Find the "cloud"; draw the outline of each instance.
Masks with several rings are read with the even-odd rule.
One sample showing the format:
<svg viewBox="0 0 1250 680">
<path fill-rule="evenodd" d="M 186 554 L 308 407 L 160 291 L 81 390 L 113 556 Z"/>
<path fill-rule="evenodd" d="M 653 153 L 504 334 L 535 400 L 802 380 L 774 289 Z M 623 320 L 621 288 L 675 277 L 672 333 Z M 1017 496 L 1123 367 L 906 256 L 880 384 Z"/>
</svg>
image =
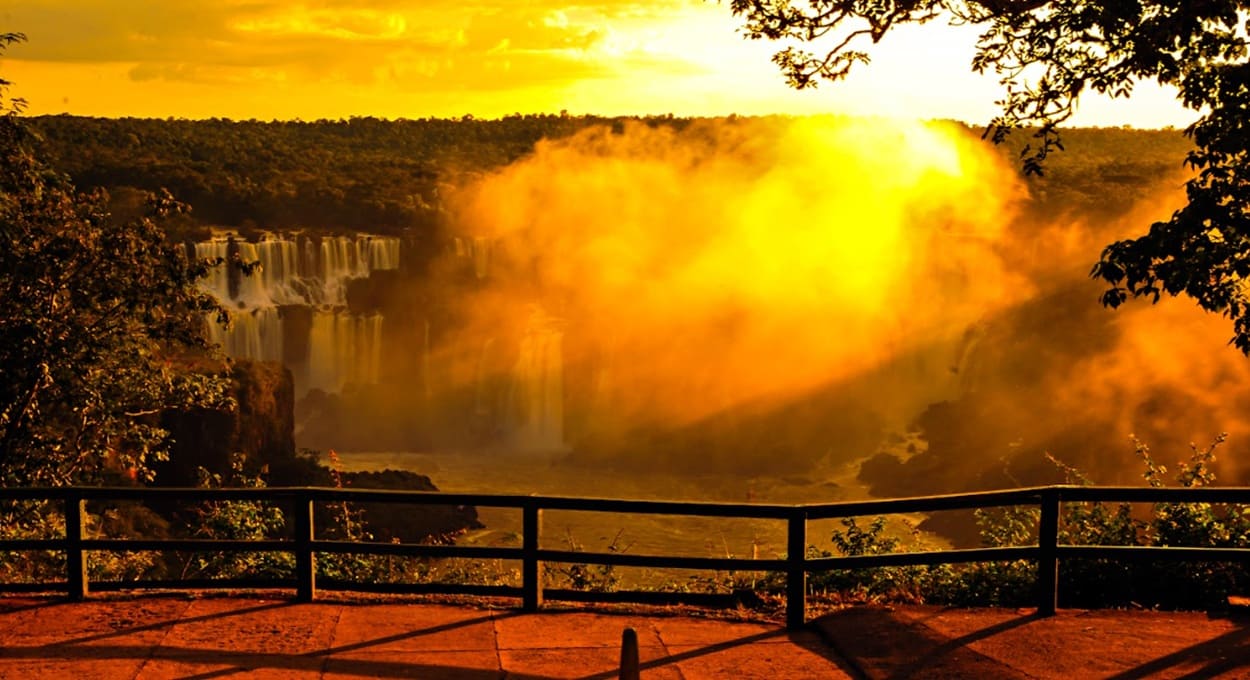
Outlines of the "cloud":
<svg viewBox="0 0 1250 680">
<path fill-rule="evenodd" d="M 609 77 L 626 68 L 664 68 L 665 60 L 658 60 L 637 45 L 614 38 L 683 10 L 690 2 L 647 3 L 607 0 L 584 4 L 487 2 L 326 0 L 301 3 L 228 0 L 214 3 L 134 0 L 121 4 L 99 0 L 33 0 L 13 10 L 7 18 L 10 28 L 27 33 L 30 42 L 13 51 L 12 58 L 36 62 L 131 64 L 128 74 L 137 83 L 157 80 L 211 83 L 294 81 L 368 83 L 409 88 L 508 90 L 540 83 L 546 84 Z"/>
</svg>

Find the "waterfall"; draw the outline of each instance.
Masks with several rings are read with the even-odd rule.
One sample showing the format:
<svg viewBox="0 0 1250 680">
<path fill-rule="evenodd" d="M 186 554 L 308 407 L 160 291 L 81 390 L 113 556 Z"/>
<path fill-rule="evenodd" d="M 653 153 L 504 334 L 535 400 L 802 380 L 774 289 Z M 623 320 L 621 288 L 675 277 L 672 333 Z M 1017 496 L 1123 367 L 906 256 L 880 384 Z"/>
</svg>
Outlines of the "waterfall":
<svg viewBox="0 0 1250 680">
<path fill-rule="evenodd" d="M 283 330 L 280 312 L 276 307 L 250 309 L 232 312 L 232 327 L 226 330 L 210 319 L 208 331 L 210 341 L 221 346 L 224 352 L 230 356 L 262 361 L 283 361 Z"/>
<path fill-rule="evenodd" d="M 347 384 L 377 384 L 381 370 L 381 338 L 382 318 L 380 314 L 356 315 L 340 310 L 318 310 L 313 313 L 309 342 L 309 355 L 307 365 L 307 388 L 335 392 L 341 391 Z"/>
<path fill-rule="evenodd" d="M 201 287 L 223 303 L 230 300 L 228 268 L 225 264 L 209 268 L 206 278 L 199 283 Z M 200 260 L 219 260 L 226 261 L 228 257 L 228 242 L 224 239 L 195 243 L 191 254 L 193 258 Z"/>
<path fill-rule="evenodd" d="M 518 358 L 512 373 L 512 384 L 509 397 L 513 444 L 517 449 L 535 451 L 559 451 L 565 449 L 563 413 L 564 405 L 563 345 L 563 332 L 555 325 L 554 320 L 537 311 L 531 317 L 529 325 L 521 341 Z"/>
<path fill-rule="evenodd" d="M 456 237 L 453 242 L 456 256 L 470 261 L 475 278 L 480 280 L 489 277 L 492 251 L 494 244 L 492 240 L 482 237 L 474 237 L 470 238 Z"/>
<path fill-rule="evenodd" d="M 395 270 L 399 268 L 399 239 L 387 238 L 371 238 L 367 241 L 369 266 L 372 271 L 385 270 Z"/>
<path fill-rule="evenodd" d="M 190 254 L 197 259 L 229 259 L 232 254 L 244 263 L 259 265 L 249 276 L 233 272 L 226 266 L 213 267 L 200 285 L 232 313 L 233 327 L 225 330 L 209 319 L 209 337 L 229 356 L 261 360 L 284 361 L 300 378 L 301 387 L 338 391 L 348 384 L 377 384 L 381 373 L 382 314 L 353 314 L 346 309 L 346 292 L 348 281 L 370 277 L 373 271 L 399 269 L 400 245 L 398 238 L 361 234 L 349 236 L 289 237 L 267 234 L 254 243 L 231 236 L 220 236 L 194 244 Z M 308 349 L 305 356 L 284 357 L 285 318 L 279 309 L 290 306 L 312 307 L 311 324 L 297 327 L 308 334 L 308 342 L 294 344 Z"/>
</svg>

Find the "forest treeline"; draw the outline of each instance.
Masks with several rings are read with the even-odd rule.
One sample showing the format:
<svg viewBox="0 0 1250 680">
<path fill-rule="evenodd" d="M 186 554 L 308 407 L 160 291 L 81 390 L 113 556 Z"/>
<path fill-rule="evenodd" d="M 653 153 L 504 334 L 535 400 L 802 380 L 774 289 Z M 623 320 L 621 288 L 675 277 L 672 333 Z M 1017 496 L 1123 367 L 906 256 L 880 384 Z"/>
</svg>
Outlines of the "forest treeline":
<svg viewBox="0 0 1250 680">
<path fill-rule="evenodd" d="M 514 115 L 494 120 L 456 119 L 387 120 L 368 117 L 331 121 L 256 121 L 108 118 L 61 115 L 27 119 L 44 140 L 46 156 L 52 166 L 69 174 L 81 189 L 107 188 L 118 210 L 140 207 L 140 192 L 167 189 L 179 200 L 193 206 L 192 224 L 241 228 L 347 230 L 408 235 L 420 241 L 435 238 L 442 220 L 446 191 L 525 156 L 540 139 L 561 139 L 593 125 L 623 126 L 628 121 L 684 127 L 695 119 L 660 116 L 633 119 L 556 115 Z M 1159 178 L 1178 173 L 1190 142 L 1177 130 L 1071 129 L 1063 133 L 1067 151 L 1050 156 L 1043 177 L 1030 177 L 1031 208 L 1045 214 L 1072 211 L 1096 216 L 1121 213 L 1156 188 Z M 1028 131 L 1020 131 L 997 149 L 1015 160 L 1031 140 Z"/>
</svg>

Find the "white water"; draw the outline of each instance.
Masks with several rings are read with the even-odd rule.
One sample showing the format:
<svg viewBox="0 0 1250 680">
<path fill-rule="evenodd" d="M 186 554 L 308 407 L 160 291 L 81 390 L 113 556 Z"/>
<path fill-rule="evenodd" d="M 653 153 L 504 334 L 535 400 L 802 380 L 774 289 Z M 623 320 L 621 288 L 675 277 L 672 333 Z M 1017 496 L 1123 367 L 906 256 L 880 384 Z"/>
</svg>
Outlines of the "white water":
<svg viewBox="0 0 1250 680">
<path fill-rule="evenodd" d="M 263 361 L 274 361 L 281 362 L 283 358 L 283 328 L 279 309 L 272 307 L 239 310 L 232 314 L 233 327 L 227 330 L 211 320 L 208 325 L 209 340 L 220 345 L 227 355 Z"/>
<path fill-rule="evenodd" d="M 307 389 L 319 389 L 329 392 L 340 392 L 347 384 L 377 384 L 381 373 L 381 332 L 383 319 L 380 314 L 356 315 L 343 311 L 319 310 L 314 312 L 310 333 L 306 384 Z"/>
<path fill-rule="evenodd" d="M 399 239 L 367 235 L 325 237 L 317 241 L 303 237 L 289 238 L 267 235 L 255 244 L 225 236 L 194 244 L 193 256 L 200 259 L 227 260 L 233 243 L 241 262 L 259 264 L 250 275 L 235 276 L 236 289 L 231 293 L 228 265 L 215 266 L 200 284 L 232 312 L 233 326 L 224 330 L 210 319 L 208 336 L 230 356 L 247 359 L 284 362 L 293 370 L 299 391 L 315 388 L 335 392 L 350 384 L 377 384 L 381 374 L 382 315 L 376 313 L 358 316 L 345 310 L 348 281 L 369 277 L 373 272 L 399 268 Z M 313 307 L 306 356 L 284 357 L 284 335 L 288 334 L 281 309 L 285 306 Z"/>
<path fill-rule="evenodd" d="M 563 421 L 564 413 L 564 384 L 562 348 L 563 334 L 552 319 L 538 309 L 532 313 L 528 328 L 521 342 L 518 359 L 512 373 L 512 384 L 508 400 L 513 447 L 519 450 L 552 452 L 565 450 Z"/>
<path fill-rule="evenodd" d="M 453 242 L 456 256 L 471 262 L 475 278 L 480 280 L 489 277 L 494 243 L 489 239 L 482 237 L 456 237 Z"/>
</svg>

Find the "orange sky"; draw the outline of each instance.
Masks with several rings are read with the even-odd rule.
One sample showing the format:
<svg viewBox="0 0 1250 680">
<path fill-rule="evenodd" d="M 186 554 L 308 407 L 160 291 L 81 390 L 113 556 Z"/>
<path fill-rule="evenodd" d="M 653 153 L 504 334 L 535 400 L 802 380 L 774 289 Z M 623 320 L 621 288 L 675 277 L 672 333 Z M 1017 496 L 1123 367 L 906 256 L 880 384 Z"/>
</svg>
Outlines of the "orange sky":
<svg viewBox="0 0 1250 680">
<path fill-rule="evenodd" d="M 13 94 L 29 100 L 29 112 L 114 116 L 276 118 L 475 116 L 494 117 L 516 112 L 701 115 L 827 112 L 962 120 L 982 124 L 992 117 L 998 92 L 994 79 L 968 73 L 975 33 L 939 24 L 899 31 L 874 49 L 874 61 L 846 82 L 804 92 L 789 91 L 769 59 L 775 46 L 743 40 L 725 2 L 694 0 L 522 0 L 213 0 L 23 0 L 0 4 L 0 31 L 25 32 L 30 41 L 13 47 L 0 63 L 0 76 L 15 82 Z M 1077 123 L 1090 125 L 1181 126 L 1191 119 L 1168 92 L 1141 87 L 1131 102 L 1086 101 Z"/>
</svg>

